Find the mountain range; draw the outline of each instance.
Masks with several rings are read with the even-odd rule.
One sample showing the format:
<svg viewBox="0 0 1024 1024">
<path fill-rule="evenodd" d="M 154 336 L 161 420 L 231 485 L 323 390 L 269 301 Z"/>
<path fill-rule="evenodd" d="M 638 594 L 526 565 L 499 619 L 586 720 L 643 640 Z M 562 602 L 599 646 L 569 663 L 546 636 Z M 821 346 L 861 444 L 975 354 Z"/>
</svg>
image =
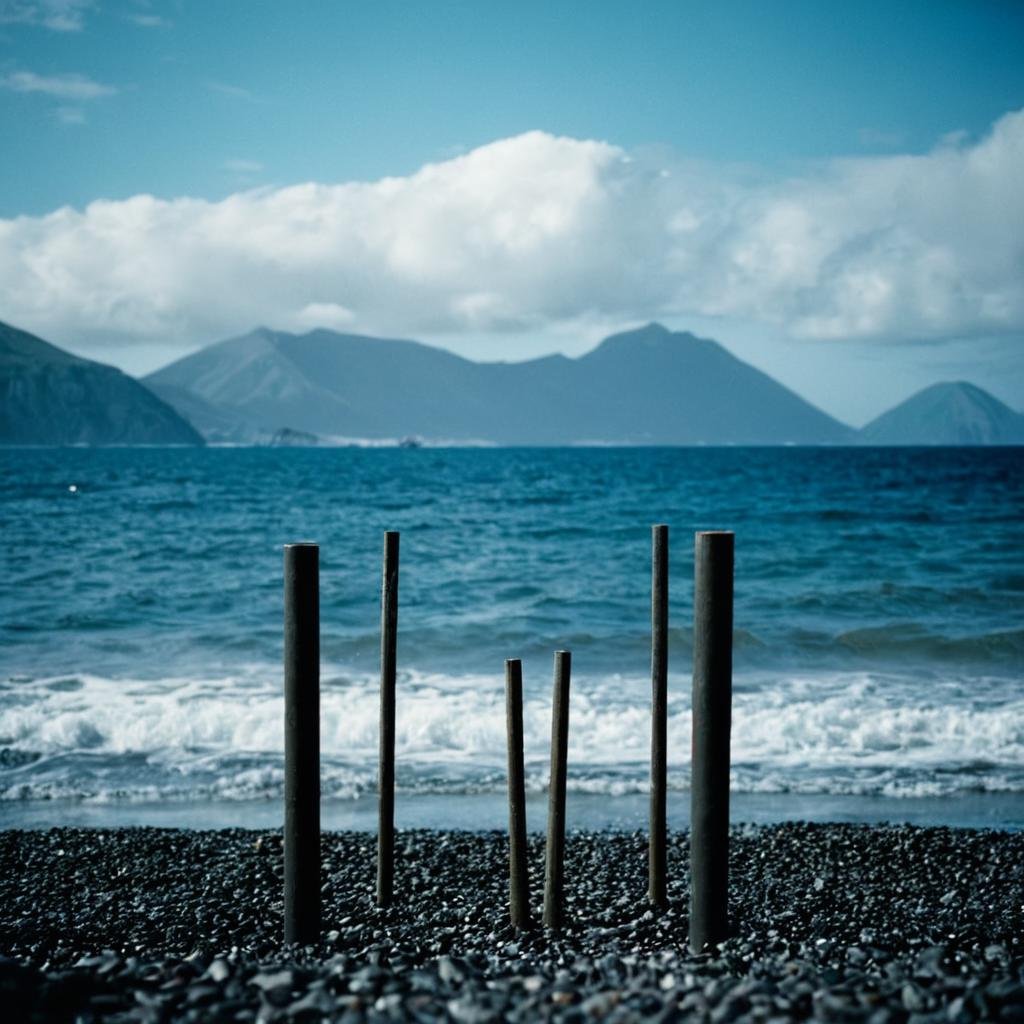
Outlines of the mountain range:
<svg viewBox="0 0 1024 1024">
<path fill-rule="evenodd" d="M 0 443 L 152 444 L 217 442 L 290 444 L 418 438 L 435 442 L 537 445 L 582 444 L 714 445 L 719 444 L 1024 444 L 1024 418 L 983 390 L 967 383 L 939 384 L 924 390 L 856 432 L 713 341 L 653 324 L 611 336 L 578 359 L 557 355 L 516 363 L 478 363 L 414 341 L 380 339 L 316 329 L 300 336 L 265 328 L 203 348 L 136 382 L 111 367 L 77 358 L 25 332 L 0 324 Z"/>
<path fill-rule="evenodd" d="M 610 337 L 576 360 L 557 355 L 516 363 L 478 363 L 414 341 L 376 339 L 318 330 L 300 336 L 263 329 L 206 348 L 144 378 L 144 383 L 187 415 L 191 412 L 201 429 L 219 429 L 207 416 L 223 415 L 262 431 L 284 426 L 324 436 L 374 438 L 416 435 L 458 442 L 483 441 L 500 444 L 550 445 L 571 443 L 664 444 L 837 444 L 850 440 L 852 431 L 761 372 L 736 358 L 718 343 L 652 325 Z"/>
</svg>

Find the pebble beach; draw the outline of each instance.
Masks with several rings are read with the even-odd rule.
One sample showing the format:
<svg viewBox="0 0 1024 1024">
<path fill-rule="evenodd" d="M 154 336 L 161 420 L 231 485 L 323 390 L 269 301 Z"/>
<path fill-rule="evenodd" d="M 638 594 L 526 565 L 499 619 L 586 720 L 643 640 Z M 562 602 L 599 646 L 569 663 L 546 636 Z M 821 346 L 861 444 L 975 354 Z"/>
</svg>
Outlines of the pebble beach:
<svg viewBox="0 0 1024 1024">
<path fill-rule="evenodd" d="M 380 911 L 373 901 L 375 837 L 362 831 L 322 834 L 323 937 L 319 947 L 286 947 L 281 942 L 283 861 L 280 831 L 127 828 L 0 831 L 0 1001 L 16 1021 L 450 1021 L 468 1024 L 491 1021 L 824 1021 L 909 1022 L 1024 1021 L 1024 834 L 991 830 L 790 823 L 731 829 L 730 939 L 696 956 L 687 948 L 688 838 L 684 831 L 669 834 L 669 909 L 653 911 L 645 901 L 647 842 L 642 832 L 569 832 L 566 855 L 567 926 L 556 935 L 538 928 L 516 933 L 507 922 L 507 837 L 501 832 L 403 830 L 396 837 L 396 906 Z M 533 906 L 540 919 L 543 836 L 530 837 Z"/>
</svg>

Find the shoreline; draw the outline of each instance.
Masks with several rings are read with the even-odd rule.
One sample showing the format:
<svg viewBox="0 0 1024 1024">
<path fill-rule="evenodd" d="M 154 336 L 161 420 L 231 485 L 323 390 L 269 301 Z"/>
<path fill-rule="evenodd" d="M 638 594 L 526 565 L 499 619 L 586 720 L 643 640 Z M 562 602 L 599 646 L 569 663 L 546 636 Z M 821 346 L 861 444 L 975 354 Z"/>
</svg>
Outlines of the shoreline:
<svg viewBox="0 0 1024 1024">
<path fill-rule="evenodd" d="M 913 797 L 809 793 L 735 793 L 730 794 L 730 820 L 758 825 L 800 821 L 821 823 L 908 824 L 924 827 L 989 828 L 1007 831 L 1024 831 L 1024 792 L 967 792 L 953 795 Z M 183 801 L 147 802 L 103 802 L 48 800 L 0 801 L 0 828 L 37 830 L 64 826 L 89 828 L 156 827 L 195 829 L 251 828 L 272 829 L 280 827 L 284 816 L 281 798 L 265 799 L 194 803 Z M 505 830 L 509 821 L 505 792 L 434 794 L 405 793 L 397 791 L 395 812 L 398 829 L 438 828 L 475 831 Z M 614 795 L 570 791 L 567 796 L 567 828 L 591 831 L 629 831 L 647 828 L 649 795 L 645 792 Z M 377 795 L 373 792 L 354 799 L 322 799 L 321 824 L 324 831 L 377 831 Z M 668 825 L 673 830 L 689 827 L 690 797 L 688 790 L 668 792 Z M 547 793 L 527 794 L 528 831 L 543 831 L 547 810 Z"/>
<path fill-rule="evenodd" d="M 261 830 L 71 829 L 0 831 L 0 959 L 0 987 L 22 1020 L 186 1021 L 445 1020 L 459 1022 L 562 1020 L 866 1021 L 870 1024 L 1024 1020 L 1024 833 L 944 828 L 793 823 L 732 828 L 730 853 L 732 938 L 697 956 L 687 950 L 688 834 L 669 833 L 669 909 L 655 912 L 646 902 L 646 836 L 640 832 L 570 832 L 566 852 L 567 927 L 557 934 L 537 929 L 516 934 L 507 922 L 507 839 L 503 832 L 400 830 L 396 842 L 396 906 L 386 911 L 373 906 L 374 842 L 366 832 L 325 832 L 322 842 L 323 928 L 321 945 L 302 949 L 281 945 L 281 835 Z M 536 834 L 529 840 L 532 907 L 539 912 L 544 840 Z"/>
</svg>

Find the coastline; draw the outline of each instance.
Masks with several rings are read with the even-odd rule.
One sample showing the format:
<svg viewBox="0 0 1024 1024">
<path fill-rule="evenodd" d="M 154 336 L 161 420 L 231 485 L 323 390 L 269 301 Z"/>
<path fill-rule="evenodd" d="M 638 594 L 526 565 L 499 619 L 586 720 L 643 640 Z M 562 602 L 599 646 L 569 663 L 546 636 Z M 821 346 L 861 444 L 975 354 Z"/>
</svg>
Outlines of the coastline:
<svg viewBox="0 0 1024 1024">
<path fill-rule="evenodd" d="M 1009 831 L 1024 831 L 1024 792 L 966 792 L 954 795 L 910 797 L 814 793 L 734 793 L 730 795 L 731 821 L 761 825 L 792 822 L 871 824 L 909 824 L 921 827 L 988 828 Z M 191 803 L 186 801 L 117 801 L 15 800 L 0 802 L 0 828 L 12 829 L 161 827 L 186 829 L 279 828 L 284 816 L 280 798 Z M 505 793 L 408 794 L 399 790 L 396 796 L 396 825 L 402 829 L 505 830 L 509 821 Z M 615 795 L 570 791 L 567 796 L 567 828 L 591 831 L 627 831 L 647 829 L 649 797 L 646 792 Z M 375 832 L 377 825 L 377 795 L 367 794 L 354 799 L 322 799 L 321 824 L 325 831 Z M 668 796 L 668 826 L 678 831 L 689 827 L 690 793 L 671 790 Z M 541 832 L 547 817 L 547 793 L 527 794 L 528 831 Z"/>
<path fill-rule="evenodd" d="M 1024 834 L 986 830 L 794 823 L 732 828 L 730 853 L 732 938 L 697 956 L 687 950 L 688 836 L 676 830 L 669 835 L 669 909 L 655 912 L 646 904 L 646 837 L 640 832 L 573 832 L 568 838 L 566 870 L 567 927 L 556 935 L 538 929 L 516 934 L 507 923 L 507 840 L 501 832 L 400 831 L 396 905 L 386 912 L 373 906 L 373 843 L 365 832 L 325 833 L 322 845 L 324 924 L 322 945 L 303 949 L 281 946 L 281 839 L 278 831 L 129 829 L 0 831 L 0 958 L 0 988 L 18 1020 L 186 1021 L 445 1020 L 468 1024 L 499 1020 L 724 1021 L 807 1020 L 904 1022 L 1024 1020 Z M 534 909 L 538 909 L 544 841 L 535 835 L 529 846 Z"/>
</svg>

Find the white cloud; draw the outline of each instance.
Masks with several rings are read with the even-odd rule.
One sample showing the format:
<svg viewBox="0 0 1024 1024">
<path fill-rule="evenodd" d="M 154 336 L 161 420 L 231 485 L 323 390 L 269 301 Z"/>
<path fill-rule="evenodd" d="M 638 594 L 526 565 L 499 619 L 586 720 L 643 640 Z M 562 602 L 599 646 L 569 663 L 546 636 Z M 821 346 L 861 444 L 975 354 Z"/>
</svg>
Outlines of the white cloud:
<svg viewBox="0 0 1024 1024">
<path fill-rule="evenodd" d="M 352 311 L 336 303 L 327 302 L 325 303 L 310 303 L 297 313 L 294 319 L 294 326 L 303 329 L 324 328 L 337 329 L 347 328 L 355 321 L 355 316 Z"/>
<path fill-rule="evenodd" d="M 629 153 L 613 145 L 530 132 L 424 167 L 413 175 L 368 183 L 314 184 L 240 192 L 218 202 L 141 196 L 0 222 L 0 309 L 4 318 L 60 340 L 90 337 L 195 345 L 262 323 L 295 328 L 319 324 L 425 338 L 504 331 L 554 333 L 575 323 L 625 324 L 650 318 L 737 317 L 806 338 L 935 339 L 1024 331 L 1024 192 L 1018 182 L 1024 162 L 1024 111 L 1005 115 L 980 141 L 946 140 L 927 154 L 834 161 L 796 179 L 752 182 L 719 167 Z"/>
<path fill-rule="evenodd" d="M 85 16 L 95 5 L 94 0 L 0 0 L 0 24 L 31 24 L 40 25 L 55 31 L 70 32 L 78 32 L 84 28 Z"/>
<path fill-rule="evenodd" d="M 97 82 L 83 75 L 74 73 L 45 76 L 29 71 L 14 71 L 0 77 L 0 86 L 19 93 L 37 93 L 61 99 L 73 101 L 87 101 L 112 95 L 118 92 L 114 87 Z"/>
</svg>

